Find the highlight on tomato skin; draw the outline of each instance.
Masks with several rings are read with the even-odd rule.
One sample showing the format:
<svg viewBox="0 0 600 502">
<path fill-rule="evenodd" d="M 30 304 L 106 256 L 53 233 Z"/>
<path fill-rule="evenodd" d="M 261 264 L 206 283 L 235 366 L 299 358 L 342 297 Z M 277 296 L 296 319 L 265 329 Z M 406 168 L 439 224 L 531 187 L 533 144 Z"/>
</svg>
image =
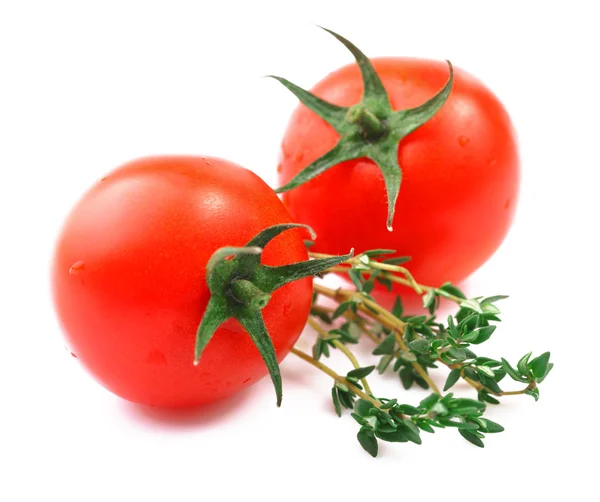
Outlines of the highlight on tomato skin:
<svg viewBox="0 0 600 502">
<path fill-rule="evenodd" d="M 379 132 L 364 144 L 365 155 L 355 158 L 352 148 L 328 157 L 343 141 L 361 151 L 356 139 L 374 129 L 365 129 L 358 136 L 350 125 L 344 123 L 335 106 L 353 111 L 364 98 L 364 76 L 370 71 L 370 81 L 381 80 L 383 92 L 369 98 L 373 111 L 388 99 L 391 110 L 371 114 L 377 121 L 377 113 L 402 118 L 402 111 L 416 109 L 436 96 L 448 85 L 449 69 L 447 62 L 403 57 L 370 58 L 371 70 L 365 67 L 366 63 L 347 65 L 332 72 L 314 86 L 310 93 L 327 104 L 318 104 L 303 91 L 280 79 L 302 102 L 293 113 L 283 137 L 278 172 L 284 202 L 295 220 L 311 225 L 318 235 L 313 250 L 334 255 L 352 244 L 358 253 L 380 247 L 397 250 L 397 256 L 411 256 L 410 271 L 425 284 L 459 283 L 487 261 L 502 243 L 510 228 L 517 206 L 520 172 L 516 135 L 509 116 L 499 98 L 479 80 L 460 68 L 454 68 L 449 96 L 428 121 L 394 143 L 394 136 L 387 137 Z M 386 187 L 388 181 L 376 149 L 378 142 L 397 149 L 397 155 L 393 160 L 401 177 L 391 233 L 386 227 L 390 202 Z M 316 177 L 302 176 L 316 166 L 319 173 Z M 295 185 L 293 179 L 308 179 Z"/>
<path fill-rule="evenodd" d="M 196 367 L 193 363 L 196 333 L 210 296 L 206 281 L 206 264 L 216 250 L 225 246 L 243 246 L 263 228 L 292 221 L 289 214 L 273 191 L 255 174 L 226 160 L 206 157 L 167 156 L 138 159 L 118 168 L 93 185 L 72 210 L 58 238 L 52 265 L 52 283 L 55 308 L 69 348 L 88 371 L 106 388 L 127 400 L 152 405 L 172 407 L 195 406 L 226 398 L 251 385 L 269 373 L 265 364 L 249 336 L 234 318 L 219 327 Z M 279 362 L 289 352 L 305 326 L 312 300 L 311 277 L 286 284 L 272 293 L 262 315 Z M 273 266 L 285 265 L 306 260 L 305 231 L 293 228 L 274 238 L 262 251 L 261 262 Z"/>
</svg>

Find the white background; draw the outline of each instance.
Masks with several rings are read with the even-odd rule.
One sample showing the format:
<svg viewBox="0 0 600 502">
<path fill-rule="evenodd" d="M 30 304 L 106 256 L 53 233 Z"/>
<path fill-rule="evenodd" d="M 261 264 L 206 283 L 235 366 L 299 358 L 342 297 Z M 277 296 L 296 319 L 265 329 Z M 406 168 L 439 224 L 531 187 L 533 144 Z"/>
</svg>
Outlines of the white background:
<svg viewBox="0 0 600 502">
<path fill-rule="evenodd" d="M 598 30 L 592 1 L 545 2 L 380 2 L 374 1 L 228 2 L 33 2 L 13 0 L 0 2 L 0 313 L 0 501 L 33 500 L 90 501 L 101 500 L 228 500 L 234 497 L 295 500 L 309 497 L 431 499 L 541 500 L 549 495 L 593 498 L 598 452 L 597 342 L 598 268 L 598 116 Z M 450 60 L 480 77 L 505 102 L 520 136 L 523 172 L 521 199 L 514 227 L 500 251 L 466 284 L 472 294 L 511 294 L 504 304 L 504 322 L 486 348 L 489 355 L 515 359 L 529 350 L 551 350 L 556 367 L 542 387 L 539 403 L 520 395 L 489 411 L 491 417 L 506 426 L 506 433 L 490 436 L 483 451 L 471 446 L 452 429 L 424 436 L 424 445 L 384 444 L 376 461 L 363 452 L 355 439 L 357 425 L 347 416 L 339 420 L 331 411 L 328 380 L 291 355 L 282 365 L 285 389 L 284 407 L 276 409 L 270 382 L 264 380 L 236 400 L 188 413 L 163 412 L 126 403 L 98 386 L 65 350 L 48 295 L 49 260 L 55 235 L 71 205 L 88 186 L 107 171 L 130 159 L 148 154 L 181 153 L 223 156 L 250 168 L 273 184 L 280 139 L 296 100 L 275 82 L 259 77 L 273 72 L 308 87 L 351 58 L 345 48 L 314 25 L 326 25 L 351 39 L 369 55 L 408 55 Z M 422 396 L 417 392 L 406 393 L 393 380 L 377 382 L 377 388 L 415 404 Z"/>
</svg>

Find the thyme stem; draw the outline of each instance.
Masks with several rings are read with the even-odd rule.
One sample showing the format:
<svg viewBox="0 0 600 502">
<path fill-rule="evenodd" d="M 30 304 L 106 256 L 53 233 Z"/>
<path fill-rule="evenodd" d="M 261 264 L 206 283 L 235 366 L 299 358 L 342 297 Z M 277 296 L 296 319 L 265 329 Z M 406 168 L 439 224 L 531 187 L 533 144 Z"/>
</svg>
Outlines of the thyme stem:
<svg viewBox="0 0 600 502">
<path fill-rule="evenodd" d="M 337 340 L 333 340 L 333 345 L 342 352 L 343 352 L 350 361 L 355 369 L 360 368 L 360 365 L 355 357 L 349 349 L 342 343 Z M 321 327 L 312 317 L 308 317 L 308 324 L 317 332 L 319 336 L 327 336 L 328 332 Z M 371 390 L 367 381 L 364 377 L 361 382 L 367 394 L 372 394 Z"/>
<path fill-rule="evenodd" d="M 402 338 L 405 327 L 405 323 L 383 308 L 376 303 L 355 292 L 350 290 L 340 289 L 334 290 L 320 284 L 314 284 L 312 288 L 318 293 L 336 300 L 351 298 L 359 298 L 361 303 L 357 304 L 357 308 L 370 317 L 375 319 L 383 325 L 393 330 L 396 336 L 396 340 L 402 350 L 406 351 L 410 350 Z M 441 393 L 439 389 L 419 363 L 415 362 L 410 364 L 427 383 L 434 392 L 441 395 Z"/>
<path fill-rule="evenodd" d="M 420 295 L 436 288 L 431 286 L 427 286 L 416 282 L 410 273 L 406 268 L 400 266 L 382 263 L 372 260 L 368 263 L 370 268 L 385 271 L 381 276 L 395 282 L 412 288 Z M 329 268 L 324 272 L 337 272 L 348 273 L 352 268 L 343 266 L 360 264 L 360 255 L 350 259 L 337 266 Z M 449 299 L 458 304 L 464 301 L 464 299 L 446 292 L 444 296 Z M 325 258 L 333 256 L 321 253 L 309 252 L 309 256 L 313 258 Z M 390 272 L 402 273 L 406 278 L 399 277 Z M 368 275 L 372 274 L 374 270 L 361 270 Z"/>
<path fill-rule="evenodd" d="M 344 385 L 354 393 L 360 397 L 372 403 L 375 407 L 380 408 L 382 404 L 379 400 L 367 394 L 340 375 L 324 364 L 302 351 L 293 347 L 291 352 L 305 361 L 324 372 L 336 381 Z"/>
</svg>

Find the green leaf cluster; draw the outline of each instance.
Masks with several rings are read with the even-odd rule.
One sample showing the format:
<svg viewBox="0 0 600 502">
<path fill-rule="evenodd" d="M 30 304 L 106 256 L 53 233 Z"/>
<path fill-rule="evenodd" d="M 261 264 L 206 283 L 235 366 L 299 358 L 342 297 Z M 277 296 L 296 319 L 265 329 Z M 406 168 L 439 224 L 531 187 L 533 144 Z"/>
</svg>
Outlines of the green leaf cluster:
<svg viewBox="0 0 600 502">
<path fill-rule="evenodd" d="M 475 351 L 494 334 L 501 319 L 501 312 L 497 303 L 507 298 L 503 295 L 469 298 L 453 284 L 447 283 L 437 288 L 425 288 L 422 296 L 427 315 L 410 315 L 405 313 L 401 299 L 397 297 L 391 312 L 400 322 L 397 329 L 391 329 L 370 318 L 367 311 L 357 309 L 364 298 L 372 299 L 371 292 L 375 283 L 392 284 L 389 272 L 377 268 L 376 264 L 395 260 L 388 257 L 394 251 L 377 249 L 365 252 L 353 260 L 349 275 L 358 294 L 340 304 L 331 316 L 315 307 L 312 312 L 331 327 L 326 336 L 320 337 L 314 348 L 315 357 L 328 356 L 334 340 L 347 344 L 356 344 L 365 325 L 378 341 L 371 354 L 380 357 L 377 365 L 351 371 L 345 378 L 348 385 L 336 381 L 332 390 L 332 397 L 336 413 L 341 416 L 343 409 L 351 410 L 351 414 L 360 426 L 357 438 L 362 447 L 374 457 L 379 452 L 379 441 L 421 443 L 420 432 L 433 433 L 436 428 L 455 427 L 464 439 L 481 448 L 486 434 L 504 431 L 502 426 L 482 416 L 488 404 L 499 404 L 498 398 L 505 394 L 501 384 L 506 377 L 527 386 L 519 391 L 511 391 L 510 394 L 526 394 L 539 399 L 539 386 L 553 369 L 549 351 L 533 358 L 531 353 L 525 354 L 514 367 L 504 358 L 492 358 L 478 355 Z M 415 384 L 427 390 L 428 384 L 414 366 L 419 365 L 427 374 L 441 364 L 450 368 L 442 392 L 447 392 L 463 378 L 477 389 L 477 399 L 455 397 L 451 392 L 444 395 L 433 393 L 416 406 L 398 403 L 397 399 L 376 398 L 355 393 L 364 390 L 359 381 L 376 370 L 380 374 L 390 371 L 397 373 L 404 389 L 409 389 Z M 443 298 L 457 303 L 458 311 L 441 322 L 436 314 Z M 341 325 L 338 320 L 347 310 L 354 314 Z M 399 258 L 398 262 L 405 262 L 407 258 Z"/>
<path fill-rule="evenodd" d="M 399 404 L 396 399 L 379 399 L 380 406 L 368 400 L 360 398 L 355 401 L 352 416 L 360 426 L 357 438 L 362 447 L 374 458 L 379 452 L 378 440 L 389 442 L 411 442 L 419 445 L 422 443 L 421 432 L 435 433 L 435 428 L 453 427 L 457 429 L 463 438 L 478 447 L 483 447 L 485 434 L 502 432 L 504 428 L 498 423 L 483 417 L 486 405 L 477 400 L 456 397 L 451 392 L 443 397 L 436 394 L 432 394 L 420 402 L 416 407 L 406 404 Z"/>
</svg>

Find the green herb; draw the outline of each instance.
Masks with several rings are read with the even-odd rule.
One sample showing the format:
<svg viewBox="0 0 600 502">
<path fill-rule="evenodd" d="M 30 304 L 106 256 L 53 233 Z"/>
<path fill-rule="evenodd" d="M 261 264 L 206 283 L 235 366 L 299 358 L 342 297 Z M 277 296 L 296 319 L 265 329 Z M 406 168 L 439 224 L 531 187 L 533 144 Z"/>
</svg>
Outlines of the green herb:
<svg viewBox="0 0 600 502">
<path fill-rule="evenodd" d="M 333 378 L 332 398 L 334 411 L 341 416 L 344 409 L 351 411 L 351 415 L 360 426 L 357 437 L 360 444 L 370 455 L 376 456 L 379 450 L 378 441 L 421 443 L 421 432 L 433 433 L 436 428 L 456 428 L 462 437 L 475 446 L 483 447 L 486 434 L 502 432 L 504 427 L 482 416 L 487 406 L 500 404 L 501 397 L 523 394 L 539 399 L 539 384 L 547 377 L 553 366 L 548 351 L 534 358 L 529 352 L 512 365 L 505 359 L 477 355 L 475 351 L 496 332 L 501 313 L 497 303 L 507 298 L 504 294 L 487 297 L 467 298 L 459 288 L 448 283 L 436 288 L 418 284 L 406 269 L 398 265 L 391 265 L 385 256 L 394 253 L 389 250 L 373 250 L 348 259 L 334 270 L 345 269 L 353 281 L 354 289 L 331 289 L 321 284 L 314 284 L 313 318 L 309 321 L 319 334 L 313 350 L 314 358 L 294 348 L 294 353 Z M 401 301 L 398 297 L 391 311 L 387 311 L 375 302 L 365 287 L 374 278 L 411 287 L 423 297 L 423 305 L 430 315 L 410 316 L 404 314 Z M 408 390 L 415 384 L 434 391 L 418 405 L 400 404 L 397 398 L 377 397 L 370 389 L 367 377 L 372 376 L 375 369 L 380 374 L 390 370 L 397 373 L 402 386 Z M 329 356 L 331 350 L 342 350 L 352 362 L 354 368 L 343 377 L 318 360 L 321 355 Z M 373 343 L 372 354 L 379 358 L 377 365 L 361 366 L 347 345 L 357 343 L 360 338 L 367 338 Z M 441 297 L 454 301 L 458 309 L 442 323 L 435 314 Z M 476 400 L 456 396 L 448 392 L 461 379 L 474 388 Z M 444 366 L 448 368 L 443 391 L 439 391 L 429 373 Z M 329 310 L 318 304 L 321 296 L 337 301 L 339 307 Z M 515 390 L 504 390 L 504 378 L 524 386 Z M 328 329 L 323 328 L 321 323 L 328 325 L 335 319 L 339 326 Z"/>
</svg>

